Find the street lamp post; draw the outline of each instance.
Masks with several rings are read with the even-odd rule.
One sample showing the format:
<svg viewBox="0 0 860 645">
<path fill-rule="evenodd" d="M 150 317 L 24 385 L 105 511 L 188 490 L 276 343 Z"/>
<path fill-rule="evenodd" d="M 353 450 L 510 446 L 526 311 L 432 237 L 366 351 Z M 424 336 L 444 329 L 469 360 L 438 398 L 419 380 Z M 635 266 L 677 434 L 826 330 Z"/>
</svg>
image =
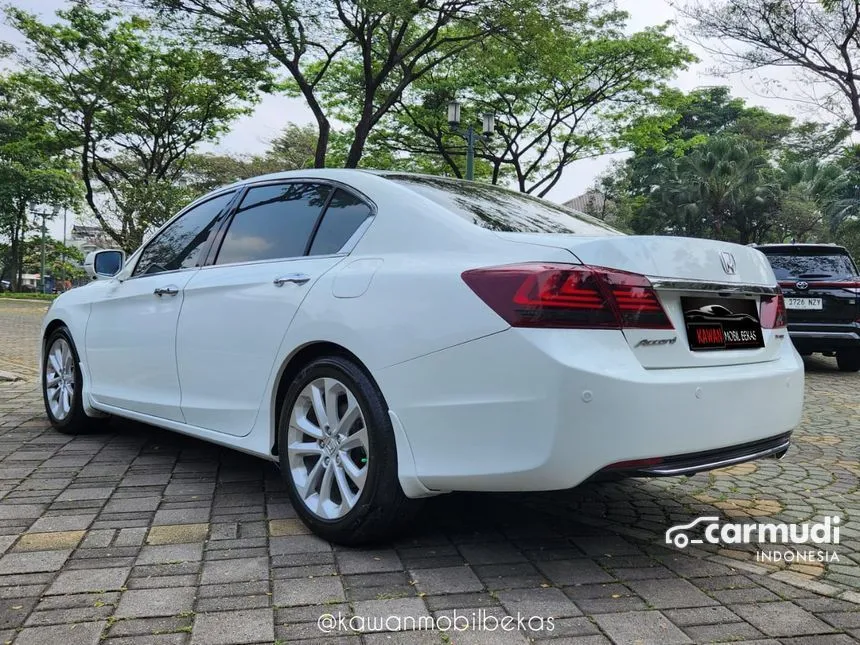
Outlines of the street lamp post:
<svg viewBox="0 0 860 645">
<path fill-rule="evenodd" d="M 495 129 L 494 116 L 493 112 L 485 112 L 482 116 L 482 131 L 480 134 L 476 132 L 475 128 L 471 125 L 464 129 L 460 127 L 461 118 L 460 120 L 461 105 L 457 100 L 451 100 L 448 105 L 448 122 L 452 130 L 466 141 L 467 148 L 466 171 L 466 180 L 474 180 L 474 152 L 476 141 L 488 142 Z"/>
<path fill-rule="evenodd" d="M 63 212 L 63 244 L 61 265 L 62 267 L 62 274 L 64 286 L 65 291 L 65 284 L 67 277 L 67 269 L 65 263 L 66 242 L 67 236 L 67 207 L 64 207 Z"/>
<path fill-rule="evenodd" d="M 46 263 L 46 238 L 47 234 L 46 221 L 46 217 L 55 217 L 59 212 L 59 207 L 58 205 L 53 208 L 51 213 L 35 211 L 35 209 L 31 209 L 32 213 L 42 218 L 41 231 L 41 262 L 40 285 L 41 292 L 44 293 L 46 283 L 45 279 Z"/>
<path fill-rule="evenodd" d="M 46 213 L 42 212 L 41 214 L 42 218 L 42 223 L 41 232 L 42 236 L 41 243 L 41 258 L 40 281 L 41 283 L 40 292 L 44 294 L 45 292 L 45 279 L 46 257 Z"/>
</svg>

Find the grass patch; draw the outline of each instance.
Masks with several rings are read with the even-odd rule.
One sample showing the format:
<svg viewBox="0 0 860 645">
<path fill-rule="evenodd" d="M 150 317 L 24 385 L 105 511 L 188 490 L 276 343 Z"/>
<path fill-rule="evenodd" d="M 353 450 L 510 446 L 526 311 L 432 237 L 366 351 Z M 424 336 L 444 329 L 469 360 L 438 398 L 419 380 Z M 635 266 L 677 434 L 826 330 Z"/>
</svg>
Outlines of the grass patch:
<svg viewBox="0 0 860 645">
<path fill-rule="evenodd" d="M 38 300 L 51 301 L 55 299 L 58 294 L 29 293 L 9 292 L 0 293 L 0 299 Z"/>
</svg>

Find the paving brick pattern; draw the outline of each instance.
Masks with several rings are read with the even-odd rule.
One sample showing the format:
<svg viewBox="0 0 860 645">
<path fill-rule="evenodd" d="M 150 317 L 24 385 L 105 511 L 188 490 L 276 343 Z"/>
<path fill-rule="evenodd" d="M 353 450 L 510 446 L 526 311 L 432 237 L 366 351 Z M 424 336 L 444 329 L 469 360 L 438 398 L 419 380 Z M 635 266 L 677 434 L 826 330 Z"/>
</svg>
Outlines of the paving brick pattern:
<svg viewBox="0 0 860 645">
<path fill-rule="evenodd" d="M 806 644 L 850 643 L 860 641 L 860 375 L 838 373 L 832 360 L 809 359 L 806 413 L 792 449 L 782 462 L 760 462 L 693 477 L 591 484 L 563 493 L 516 495 L 453 495 L 433 500 L 410 535 L 370 550 L 336 548 L 308 533 L 291 508 L 275 468 L 266 462 L 144 425 L 116 420 L 106 430 L 69 438 L 47 428 L 33 369 L 39 323 L 45 305 L 0 300 L 0 368 L 25 376 L 24 381 L 0 383 L 0 643 L 108 644 L 357 643 L 556 643 L 603 644 L 728 642 Z M 746 549 L 673 549 L 662 543 L 666 527 L 704 514 L 728 518 L 803 521 L 829 514 L 842 515 L 840 563 L 765 568 Z M 553 618 L 553 628 L 512 630 L 408 631 L 358 634 L 336 628 L 324 634 L 316 623 L 322 614 L 371 620 L 395 616 L 403 627 L 430 616 L 440 621 L 479 620 L 490 626 L 508 616 Z"/>
</svg>

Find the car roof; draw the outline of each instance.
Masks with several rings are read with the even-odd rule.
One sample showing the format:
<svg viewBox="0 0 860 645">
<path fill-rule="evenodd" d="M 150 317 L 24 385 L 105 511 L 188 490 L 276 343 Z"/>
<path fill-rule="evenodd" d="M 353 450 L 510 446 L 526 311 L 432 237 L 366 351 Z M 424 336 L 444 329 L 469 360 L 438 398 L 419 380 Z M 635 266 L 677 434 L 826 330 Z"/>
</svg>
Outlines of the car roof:
<svg viewBox="0 0 860 645">
<path fill-rule="evenodd" d="M 251 177 L 218 187 L 218 190 L 241 186 L 251 183 L 282 179 L 288 179 L 298 177 L 304 178 L 309 177 L 336 179 L 343 180 L 363 174 L 380 174 L 375 172 L 371 173 L 365 170 L 361 169 L 329 168 L 309 168 L 305 169 L 301 169 L 282 171 Z"/>
</svg>

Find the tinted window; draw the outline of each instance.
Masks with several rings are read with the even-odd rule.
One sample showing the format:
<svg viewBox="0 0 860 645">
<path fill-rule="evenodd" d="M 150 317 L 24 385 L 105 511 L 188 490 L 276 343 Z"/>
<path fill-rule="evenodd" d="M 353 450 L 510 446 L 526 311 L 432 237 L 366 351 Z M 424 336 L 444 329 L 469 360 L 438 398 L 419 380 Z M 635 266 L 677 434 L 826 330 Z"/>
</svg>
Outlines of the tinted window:
<svg viewBox="0 0 860 645">
<path fill-rule="evenodd" d="M 287 183 L 251 188 L 245 196 L 225 236 L 216 263 L 223 264 L 303 256 L 317 220 L 331 189 L 324 185 L 297 183 Z"/>
<path fill-rule="evenodd" d="M 790 255 L 774 254 L 767 254 L 777 279 L 798 278 L 837 277 L 855 276 L 857 272 L 849 255 L 835 253 L 820 254 L 794 254 Z"/>
<path fill-rule="evenodd" d="M 410 188 L 478 226 L 499 232 L 556 233 L 587 235 L 623 234 L 599 220 L 583 213 L 575 213 L 554 204 L 495 186 L 486 184 L 431 177 L 400 175 L 386 175 L 386 177 Z"/>
<path fill-rule="evenodd" d="M 205 250 L 208 242 L 217 227 L 218 216 L 235 195 L 231 192 L 223 194 L 196 206 L 186 212 L 157 235 L 142 252 L 133 275 L 150 274 L 198 266 L 203 260 L 202 254 Z"/>
<path fill-rule="evenodd" d="M 338 188 L 331 199 L 313 241 L 310 251 L 310 255 L 323 255 L 337 253 L 353 235 L 358 228 L 371 214 L 371 208 L 355 196 Z"/>
</svg>

